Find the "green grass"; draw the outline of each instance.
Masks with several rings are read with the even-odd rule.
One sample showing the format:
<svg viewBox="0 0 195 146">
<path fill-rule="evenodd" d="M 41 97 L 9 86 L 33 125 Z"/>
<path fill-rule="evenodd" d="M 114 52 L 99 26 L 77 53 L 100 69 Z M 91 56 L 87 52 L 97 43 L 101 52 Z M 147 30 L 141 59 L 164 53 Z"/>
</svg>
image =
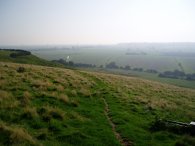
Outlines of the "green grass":
<svg viewBox="0 0 195 146">
<path fill-rule="evenodd" d="M 32 64 L 46 66 L 61 67 L 62 67 L 62 65 L 48 61 L 40 58 L 36 56 L 31 54 L 32 55 L 23 56 L 19 56 L 15 58 L 10 57 L 10 54 L 16 52 L 14 51 L 0 50 L 0 61 L 7 62 L 13 62 L 17 63 Z"/>
<path fill-rule="evenodd" d="M 134 145 L 143 146 L 147 145 L 162 146 L 166 145 L 171 146 L 177 143 L 184 143 L 186 139 L 193 145 L 195 138 L 187 135 L 177 134 L 167 131 L 163 131 L 152 132 L 149 130 L 152 123 L 156 117 L 164 118 L 178 121 L 187 122 L 193 121 L 195 116 L 195 103 L 194 99 L 195 91 L 190 89 L 181 88 L 174 86 L 159 83 L 136 78 L 101 73 L 89 72 L 59 68 L 0 62 L 0 145 L 42 145 L 57 146 L 65 145 L 69 146 L 73 145 L 90 146 L 92 145 L 97 146 L 113 146 L 122 145 L 116 138 L 107 118 L 104 113 L 105 105 L 102 98 L 106 100 L 110 109 L 108 114 L 112 120 L 116 127 L 116 131 L 120 134 L 122 138 L 133 142 Z M 25 71 L 21 73 L 17 72 L 18 67 L 24 67 Z"/>
<path fill-rule="evenodd" d="M 110 87 L 108 84 L 101 85 L 106 91 L 104 95 L 107 101 L 110 106 L 111 115 L 118 131 L 125 139 L 129 139 L 133 141 L 135 145 L 163 145 L 175 145 L 179 141 L 181 137 L 185 137 L 185 135 L 179 135 L 165 131 L 153 132 L 150 131 L 150 126 L 156 117 L 161 118 L 169 119 L 177 121 L 181 121 L 185 122 L 194 120 L 193 108 L 195 104 L 193 98 L 194 90 L 186 91 L 186 96 L 182 92 L 186 89 L 180 90 L 182 89 L 176 87 L 163 84 L 155 83 L 148 81 L 143 81 L 138 79 L 125 77 L 105 75 L 100 76 L 100 74 L 92 73 L 93 75 L 96 74 L 96 77 L 99 78 L 105 82 L 110 83 Z M 191 142 L 195 141 L 195 138 L 192 138 Z M 191 95 L 189 93 L 193 91 Z"/>
<path fill-rule="evenodd" d="M 100 98 L 94 95 L 95 90 L 91 87 L 92 82 L 71 70 L 39 67 L 30 65 L 24 65 L 5 63 L 1 63 L 0 70 L 1 71 L 0 92 L 2 97 L 0 101 L 0 115 L 3 126 L 8 126 L 10 130 L 13 127 L 19 127 L 25 130 L 35 142 L 34 146 L 38 144 L 49 145 L 119 145 L 119 142 L 116 140 L 104 114 L 104 105 Z M 0 145 L 11 143 L 11 145 L 26 145 L 31 143 L 23 139 L 19 140 L 10 138 L 13 133 L 12 129 L 8 134 L 0 143 Z M 23 73 L 17 73 L 16 69 L 20 66 L 25 67 L 26 71 Z M 2 131 L 1 136 L 8 132 Z M 54 80 L 58 80 L 61 82 L 54 82 Z M 58 88 L 60 84 L 63 88 Z"/>
<path fill-rule="evenodd" d="M 154 74 L 145 72 L 141 72 L 129 70 L 128 71 L 119 69 L 107 69 L 91 68 L 87 69 L 85 68 L 81 68 L 81 69 L 95 72 L 99 72 L 113 74 L 126 76 L 133 77 L 141 78 L 153 81 L 156 81 L 161 83 L 165 83 L 181 87 L 195 89 L 195 81 L 191 81 L 182 79 L 178 79 L 164 78 L 159 77 L 158 74 Z"/>
<path fill-rule="evenodd" d="M 80 63 L 94 64 L 98 66 L 103 65 L 105 66 L 106 64 L 111 62 L 114 61 L 119 66 L 123 66 L 123 67 L 128 64 L 129 65 L 133 68 L 136 67 L 140 67 L 146 70 L 149 69 L 155 69 L 160 72 L 168 71 L 172 71 L 176 69 L 181 70 L 177 63 L 181 63 L 184 69 L 185 73 L 194 73 L 195 71 L 195 67 L 193 62 L 195 61 L 193 57 L 175 57 L 159 55 L 159 53 L 151 52 L 149 51 L 147 55 L 125 55 L 125 54 L 127 50 L 125 49 L 113 49 L 112 47 L 112 50 L 108 48 L 79 48 L 81 49 L 71 50 L 61 50 L 55 51 L 51 49 L 47 50 L 39 49 L 41 50 L 31 50 L 33 51 L 31 52 L 40 57 L 42 57 L 48 60 L 51 60 L 63 58 L 65 61 L 67 56 L 70 56 L 70 59 L 75 62 Z M 152 80 L 164 83 L 166 83 L 182 87 L 191 88 L 195 88 L 195 81 L 189 81 L 185 80 L 177 79 L 162 78 L 158 77 L 158 74 L 152 74 L 144 72 L 129 71 L 121 70 L 105 69 L 103 70 L 112 73 L 114 73 L 126 75 L 131 75 L 140 77 L 145 79 Z M 92 70 L 98 71 L 100 69 L 98 68 L 93 68 Z"/>
</svg>

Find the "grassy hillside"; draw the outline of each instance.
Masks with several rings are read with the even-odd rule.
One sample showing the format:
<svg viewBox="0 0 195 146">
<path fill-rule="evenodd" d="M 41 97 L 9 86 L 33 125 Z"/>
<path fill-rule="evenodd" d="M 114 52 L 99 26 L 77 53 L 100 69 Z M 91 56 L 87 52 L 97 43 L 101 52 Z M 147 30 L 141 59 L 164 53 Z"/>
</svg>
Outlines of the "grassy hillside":
<svg viewBox="0 0 195 146">
<path fill-rule="evenodd" d="M 14 58 L 9 55 L 12 53 L 17 53 L 18 51 L 2 50 L 0 50 L 0 61 L 7 62 L 23 63 L 26 64 L 33 64 L 47 66 L 62 66 L 62 65 L 48 61 L 40 58 L 34 55 L 30 54 L 31 55 L 27 55 L 19 56 Z"/>
<path fill-rule="evenodd" d="M 90 145 L 104 146 L 131 145 L 146 146 L 144 145 L 156 146 L 191 145 L 195 145 L 195 137 L 186 134 L 173 132 L 165 129 L 161 129 L 156 131 L 151 131 L 151 126 L 157 117 L 184 122 L 189 122 L 195 120 L 195 90 L 186 89 L 131 77 L 127 77 L 108 74 L 89 72 L 49 67 L 21 64 L 0 62 L 0 145 L 45 145 L 49 146 L 66 145 L 81 145 L 85 146 Z M 19 72 L 18 67 L 24 67 L 24 72 Z"/>
<path fill-rule="evenodd" d="M 191 81 L 182 79 L 163 78 L 159 77 L 159 75 L 158 74 L 154 74 L 145 72 L 141 72 L 129 70 L 112 69 L 91 69 L 91 71 L 102 72 L 107 72 L 109 73 L 122 75 L 129 76 L 134 76 L 145 79 L 159 82 L 164 83 L 165 83 L 181 87 L 190 88 L 195 89 L 195 81 Z"/>
<path fill-rule="evenodd" d="M 182 87 L 192 88 L 195 89 L 195 80 L 186 80 L 187 74 L 191 74 L 195 72 L 195 65 L 194 67 L 195 57 L 193 57 L 194 53 L 193 52 L 189 53 L 186 49 L 186 52 L 177 56 L 178 53 L 170 55 L 172 49 L 168 50 L 167 54 L 162 52 L 163 50 L 159 50 L 151 49 L 147 50 L 142 48 L 141 50 L 122 48 L 113 48 L 114 46 L 110 48 L 105 46 L 106 47 L 102 47 L 92 48 L 94 47 L 84 48 L 86 47 L 81 48 L 77 47 L 72 49 L 68 48 L 60 49 L 38 49 L 32 50 L 32 53 L 48 60 L 54 60 L 62 58 L 66 60 L 68 56 L 70 60 L 74 62 L 75 66 L 73 67 L 85 67 L 82 69 L 89 69 L 97 71 L 101 71 L 110 72 L 114 74 L 118 74 L 131 75 L 138 76 L 142 78 L 161 82 L 179 86 Z M 166 77 L 164 78 L 158 76 L 165 71 L 173 71 L 178 70 L 185 72 L 186 76 L 184 78 L 176 77 L 175 79 Z M 106 64 L 108 64 L 111 62 L 115 62 L 119 69 L 115 68 L 115 69 L 106 68 Z M 83 63 L 92 65 L 96 65 L 96 67 L 76 66 L 80 63 Z M 155 74 L 147 72 L 148 69 L 153 69 L 159 72 Z M 127 64 L 132 68 L 128 70 L 123 69 Z M 133 69 L 142 67 L 143 71 L 136 71 Z M 184 56 L 187 51 L 187 55 L 191 54 L 193 56 Z M 125 54 L 129 52 L 129 55 Z M 99 66 L 102 65 L 102 67 Z"/>
</svg>

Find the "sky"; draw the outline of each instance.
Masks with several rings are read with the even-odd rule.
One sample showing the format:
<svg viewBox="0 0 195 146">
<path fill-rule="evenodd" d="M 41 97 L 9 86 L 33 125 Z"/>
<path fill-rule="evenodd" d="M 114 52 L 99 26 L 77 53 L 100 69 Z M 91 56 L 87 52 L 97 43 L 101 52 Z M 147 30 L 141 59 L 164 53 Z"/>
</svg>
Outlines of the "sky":
<svg viewBox="0 0 195 146">
<path fill-rule="evenodd" d="M 195 42 L 195 0 L 0 0 L 0 45 L 38 45 L 71 44 L 111 44 L 137 42 Z"/>
</svg>

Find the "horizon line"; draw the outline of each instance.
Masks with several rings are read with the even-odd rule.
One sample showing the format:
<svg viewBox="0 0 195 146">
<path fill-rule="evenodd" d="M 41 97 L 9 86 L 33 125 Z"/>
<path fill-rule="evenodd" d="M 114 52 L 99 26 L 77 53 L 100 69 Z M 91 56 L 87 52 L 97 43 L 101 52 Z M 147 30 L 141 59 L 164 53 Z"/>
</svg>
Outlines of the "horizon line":
<svg viewBox="0 0 195 146">
<path fill-rule="evenodd" d="M 1 45 L 0 43 L 0 47 L 5 46 L 3 47 L 10 46 L 100 46 L 109 45 L 107 46 L 112 45 L 116 45 L 131 44 L 167 44 L 172 43 L 172 44 L 176 43 L 174 44 L 179 43 L 195 43 L 195 41 L 180 41 L 174 42 L 170 41 L 164 42 L 143 42 L 145 41 L 141 42 L 141 41 L 139 42 L 128 42 L 112 43 L 66 43 L 60 44 L 62 43 L 56 44 L 5 44 Z"/>
</svg>

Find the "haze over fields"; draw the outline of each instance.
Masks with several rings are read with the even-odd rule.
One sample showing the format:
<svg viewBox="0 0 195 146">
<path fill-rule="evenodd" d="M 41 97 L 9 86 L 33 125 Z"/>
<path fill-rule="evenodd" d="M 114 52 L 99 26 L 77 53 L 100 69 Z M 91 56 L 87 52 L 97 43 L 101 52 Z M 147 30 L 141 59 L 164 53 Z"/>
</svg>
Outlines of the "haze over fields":
<svg viewBox="0 0 195 146">
<path fill-rule="evenodd" d="M 189 0 L 0 0 L 0 146 L 195 146 L 195 17 L 195 0 Z"/>
</svg>

